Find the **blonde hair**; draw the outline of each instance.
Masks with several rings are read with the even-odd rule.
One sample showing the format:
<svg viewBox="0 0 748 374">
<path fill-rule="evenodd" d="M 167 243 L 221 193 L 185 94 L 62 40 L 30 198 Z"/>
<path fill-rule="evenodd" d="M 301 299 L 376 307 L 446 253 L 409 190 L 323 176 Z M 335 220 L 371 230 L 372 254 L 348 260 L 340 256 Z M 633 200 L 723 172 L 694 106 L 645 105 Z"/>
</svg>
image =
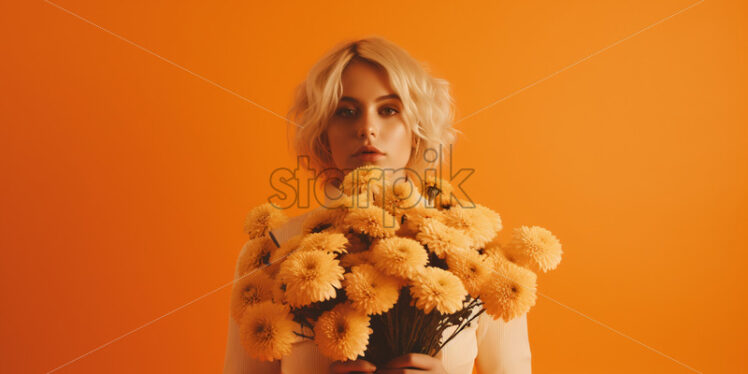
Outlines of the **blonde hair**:
<svg viewBox="0 0 748 374">
<path fill-rule="evenodd" d="M 454 103 L 450 94 L 449 81 L 431 76 L 426 67 L 417 61 L 399 46 L 379 36 L 371 36 L 358 40 L 341 42 L 324 55 L 310 70 L 305 80 L 297 86 L 292 106 L 286 118 L 296 127 L 294 146 L 297 156 L 308 156 L 311 167 L 318 172 L 335 167 L 325 134 L 326 126 L 333 114 L 343 93 L 342 72 L 353 60 L 368 62 L 386 71 L 391 85 L 402 101 L 405 121 L 413 136 L 411 156 L 406 167 L 413 171 L 420 172 L 426 168 L 444 160 L 459 131 L 453 128 L 454 114 Z M 437 150 L 436 155 L 425 156 L 428 149 Z"/>
</svg>

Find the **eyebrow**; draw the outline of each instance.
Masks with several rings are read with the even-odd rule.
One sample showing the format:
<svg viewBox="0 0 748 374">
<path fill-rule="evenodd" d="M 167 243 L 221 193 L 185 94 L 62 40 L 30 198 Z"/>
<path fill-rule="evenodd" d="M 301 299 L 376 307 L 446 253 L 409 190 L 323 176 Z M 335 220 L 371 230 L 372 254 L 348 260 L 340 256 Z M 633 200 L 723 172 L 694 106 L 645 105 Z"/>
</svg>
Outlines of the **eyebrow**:
<svg viewBox="0 0 748 374">
<path fill-rule="evenodd" d="M 382 96 L 376 99 L 375 102 L 377 102 L 389 99 L 394 99 L 401 100 L 398 94 L 390 94 L 388 95 Z M 344 96 L 340 98 L 341 103 L 343 101 L 347 101 L 355 103 L 359 103 L 360 102 L 356 99 L 352 97 L 348 96 Z"/>
</svg>

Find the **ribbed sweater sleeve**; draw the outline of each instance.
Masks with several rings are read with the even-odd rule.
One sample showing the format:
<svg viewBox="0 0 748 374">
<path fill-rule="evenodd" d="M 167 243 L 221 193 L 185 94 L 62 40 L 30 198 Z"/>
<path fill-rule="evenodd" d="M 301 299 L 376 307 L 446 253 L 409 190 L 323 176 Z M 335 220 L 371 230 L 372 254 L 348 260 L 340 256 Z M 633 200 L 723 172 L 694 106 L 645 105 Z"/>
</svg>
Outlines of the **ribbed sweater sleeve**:
<svg viewBox="0 0 748 374">
<path fill-rule="evenodd" d="M 479 318 L 479 324 L 476 333 L 478 348 L 478 352 L 475 362 L 475 366 L 477 374 L 531 374 L 531 355 L 527 324 L 527 317 L 526 313 L 507 322 L 500 319 L 495 321 L 491 316 L 484 313 Z"/>
</svg>

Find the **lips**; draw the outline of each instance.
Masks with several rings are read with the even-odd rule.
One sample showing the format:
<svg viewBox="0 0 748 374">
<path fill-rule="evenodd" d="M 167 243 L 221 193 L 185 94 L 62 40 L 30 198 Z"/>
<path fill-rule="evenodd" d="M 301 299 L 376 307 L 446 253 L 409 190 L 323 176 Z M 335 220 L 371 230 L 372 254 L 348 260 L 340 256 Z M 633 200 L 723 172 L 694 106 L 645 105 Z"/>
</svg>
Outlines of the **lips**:
<svg viewBox="0 0 748 374">
<path fill-rule="evenodd" d="M 385 154 L 377 148 L 373 146 L 369 145 L 366 145 L 361 147 L 354 153 L 354 156 L 357 156 L 367 154 L 375 155 L 378 154 Z"/>
</svg>

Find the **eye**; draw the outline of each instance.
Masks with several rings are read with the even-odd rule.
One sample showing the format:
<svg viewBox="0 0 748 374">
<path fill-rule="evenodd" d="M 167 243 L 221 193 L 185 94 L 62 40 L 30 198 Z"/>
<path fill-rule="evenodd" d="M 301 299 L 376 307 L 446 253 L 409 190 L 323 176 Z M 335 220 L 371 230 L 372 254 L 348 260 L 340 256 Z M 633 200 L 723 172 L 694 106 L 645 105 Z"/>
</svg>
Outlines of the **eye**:
<svg viewBox="0 0 748 374">
<path fill-rule="evenodd" d="M 383 112 L 385 112 L 385 114 L 394 115 L 400 112 L 395 108 L 391 107 L 385 107 L 384 109 L 383 107 Z"/>
<path fill-rule="evenodd" d="M 348 117 L 353 116 L 355 115 L 355 111 L 353 109 L 347 108 L 341 108 L 336 111 L 336 114 L 342 117 Z"/>
</svg>

